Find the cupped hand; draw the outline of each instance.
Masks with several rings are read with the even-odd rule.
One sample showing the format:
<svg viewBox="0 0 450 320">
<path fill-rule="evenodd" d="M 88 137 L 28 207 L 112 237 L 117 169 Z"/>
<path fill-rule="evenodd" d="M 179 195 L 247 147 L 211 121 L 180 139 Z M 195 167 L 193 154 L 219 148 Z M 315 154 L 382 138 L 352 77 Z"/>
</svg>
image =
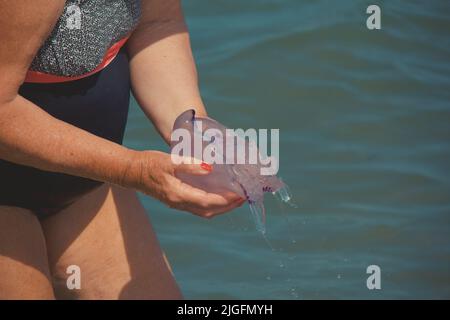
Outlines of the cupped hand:
<svg viewBox="0 0 450 320">
<path fill-rule="evenodd" d="M 177 164 L 172 161 L 170 154 L 157 151 L 143 151 L 138 153 L 137 158 L 134 162 L 133 178 L 135 187 L 140 191 L 156 198 L 172 208 L 187 211 L 205 218 L 210 218 L 222 213 L 224 213 L 242 205 L 246 201 L 235 193 L 229 192 L 220 194 L 210 193 L 205 191 L 191 186 L 178 179 L 175 175 L 176 171 L 194 175 L 205 175 L 209 174 L 208 165 L 202 164 L 198 161 L 192 159 L 192 164 L 185 163 Z"/>
</svg>

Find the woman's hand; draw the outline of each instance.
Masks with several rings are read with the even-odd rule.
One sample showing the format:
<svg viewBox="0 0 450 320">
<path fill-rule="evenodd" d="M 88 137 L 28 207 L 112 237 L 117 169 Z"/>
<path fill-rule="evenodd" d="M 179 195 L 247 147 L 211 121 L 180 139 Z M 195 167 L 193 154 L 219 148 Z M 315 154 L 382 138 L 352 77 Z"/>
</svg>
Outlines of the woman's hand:
<svg viewBox="0 0 450 320">
<path fill-rule="evenodd" d="M 197 164 L 173 164 L 170 154 L 157 151 L 145 151 L 136 153 L 136 159 L 130 168 L 132 168 L 127 175 L 127 180 L 131 179 L 133 186 L 139 190 L 158 199 L 172 208 L 187 211 L 205 218 L 210 218 L 214 216 L 231 210 L 242 205 L 246 201 L 238 195 L 232 192 L 221 194 L 208 193 L 184 183 L 175 176 L 175 172 L 182 172 L 195 175 L 205 175 L 209 173 L 208 166 Z"/>
</svg>

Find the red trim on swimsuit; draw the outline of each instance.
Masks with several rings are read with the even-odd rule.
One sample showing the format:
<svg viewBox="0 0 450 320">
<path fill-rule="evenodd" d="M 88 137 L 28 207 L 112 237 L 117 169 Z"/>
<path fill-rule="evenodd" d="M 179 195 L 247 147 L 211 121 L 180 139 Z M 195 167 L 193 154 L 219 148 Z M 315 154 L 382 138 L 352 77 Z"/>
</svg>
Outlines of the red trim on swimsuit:
<svg viewBox="0 0 450 320">
<path fill-rule="evenodd" d="M 125 44 L 129 37 L 129 34 L 128 36 L 120 40 L 111 46 L 106 53 L 101 63 L 93 70 L 85 74 L 78 76 L 61 76 L 44 73 L 42 72 L 29 70 L 26 75 L 25 82 L 38 83 L 51 83 L 66 82 L 81 79 L 89 76 L 103 69 L 111 63 L 117 55 L 122 46 Z"/>
</svg>

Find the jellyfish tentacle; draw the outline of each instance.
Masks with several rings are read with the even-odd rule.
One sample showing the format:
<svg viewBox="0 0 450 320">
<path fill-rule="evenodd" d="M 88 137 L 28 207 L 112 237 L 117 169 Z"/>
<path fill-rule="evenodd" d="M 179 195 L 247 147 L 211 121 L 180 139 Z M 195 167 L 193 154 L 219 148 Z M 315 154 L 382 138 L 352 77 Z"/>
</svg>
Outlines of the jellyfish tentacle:
<svg viewBox="0 0 450 320">
<path fill-rule="evenodd" d="M 256 227 L 257 231 L 261 232 L 263 234 L 267 233 L 266 232 L 265 221 L 266 220 L 265 215 L 265 208 L 262 202 L 263 201 L 251 201 L 250 199 L 249 203 L 250 209 L 255 222 Z"/>
</svg>

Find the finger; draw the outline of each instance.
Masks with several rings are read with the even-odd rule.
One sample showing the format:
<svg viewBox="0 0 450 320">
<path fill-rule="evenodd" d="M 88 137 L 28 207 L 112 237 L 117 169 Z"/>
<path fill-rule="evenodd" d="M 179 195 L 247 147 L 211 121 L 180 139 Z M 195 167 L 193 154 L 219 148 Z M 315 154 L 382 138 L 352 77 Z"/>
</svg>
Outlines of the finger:
<svg viewBox="0 0 450 320">
<path fill-rule="evenodd" d="M 210 193 L 205 190 L 205 194 L 201 197 L 203 197 L 203 202 L 201 206 L 202 208 L 206 208 L 206 210 L 221 210 L 230 206 L 238 205 L 242 205 L 246 200 L 237 194 L 233 192 L 214 193 Z"/>
<path fill-rule="evenodd" d="M 211 214 L 219 213 L 228 211 L 242 204 L 246 200 L 235 193 L 231 192 L 226 192 L 221 194 L 209 193 L 203 190 L 191 186 L 175 178 L 174 177 L 172 182 L 173 186 L 171 189 L 177 196 L 179 205 L 177 206 L 179 209 L 186 210 L 199 215 L 204 216 L 206 213 Z"/>
<path fill-rule="evenodd" d="M 233 202 L 241 200 L 246 200 L 243 198 L 238 194 L 234 192 L 228 191 L 226 192 L 220 193 L 218 194 L 222 196 L 230 202 Z"/>
<path fill-rule="evenodd" d="M 234 209 L 241 206 L 247 201 L 236 194 L 230 192 L 229 194 L 233 197 L 226 200 L 229 202 L 225 205 L 222 204 L 208 203 L 207 207 L 203 207 L 198 210 L 195 210 L 194 214 L 198 215 L 204 218 L 211 218 L 233 210 Z M 207 193 L 207 197 L 216 195 L 217 194 Z"/>
<path fill-rule="evenodd" d="M 175 192 L 182 202 L 184 202 L 192 207 L 196 207 L 200 209 L 206 209 L 218 206 L 224 206 L 228 205 L 230 201 L 224 197 L 218 194 L 209 193 L 203 190 L 193 187 L 174 178 L 173 185 L 173 192 Z"/>
<path fill-rule="evenodd" d="M 225 213 L 229 212 L 241 206 L 243 206 L 241 205 L 247 201 L 242 198 L 238 200 L 230 203 L 229 205 L 216 208 L 206 214 L 199 214 L 203 217 L 208 218 L 212 218 L 216 216 L 221 215 Z"/>
<path fill-rule="evenodd" d="M 212 172 L 212 170 L 213 170 L 211 165 L 204 163 L 200 163 L 202 164 L 180 164 L 175 167 L 175 172 L 178 173 L 185 173 L 193 175 L 206 175 Z"/>
<path fill-rule="evenodd" d="M 204 175 L 208 174 L 213 171 L 212 165 L 206 163 L 199 160 L 195 158 L 175 156 L 176 157 L 172 157 L 172 160 L 175 165 L 175 170 L 178 174 L 180 172 L 195 175 Z"/>
</svg>

